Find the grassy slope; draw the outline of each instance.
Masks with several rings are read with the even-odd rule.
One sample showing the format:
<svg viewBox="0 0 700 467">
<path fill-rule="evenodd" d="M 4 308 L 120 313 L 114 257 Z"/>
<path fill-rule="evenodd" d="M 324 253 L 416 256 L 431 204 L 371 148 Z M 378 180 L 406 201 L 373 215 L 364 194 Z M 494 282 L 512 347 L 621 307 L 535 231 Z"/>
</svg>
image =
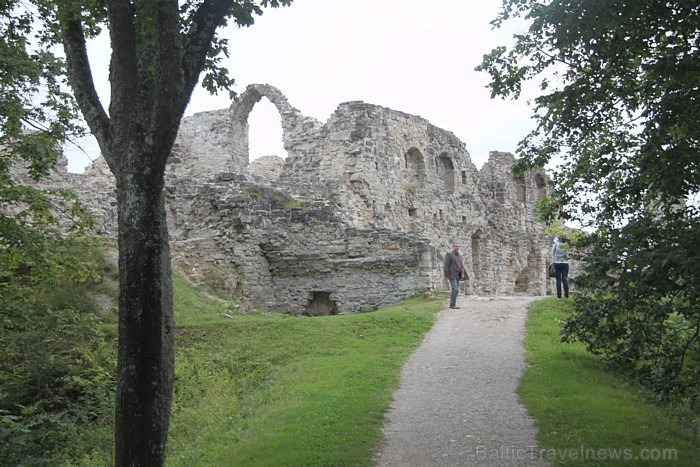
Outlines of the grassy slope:
<svg viewBox="0 0 700 467">
<path fill-rule="evenodd" d="M 221 319 L 222 303 L 202 297 L 197 290 L 176 279 L 176 309 L 178 328 L 177 380 L 168 465 L 188 466 L 370 465 L 372 456 L 381 439 L 380 429 L 403 363 L 432 325 L 436 311 L 442 308 L 442 300 L 415 298 L 376 312 L 347 316 L 300 318 L 278 315 L 237 316 L 233 319 Z"/>
<path fill-rule="evenodd" d="M 556 465 L 637 465 L 652 462 L 659 463 L 663 458 L 670 459 L 677 453 L 675 461 L 664 462 L 665 465 L 698 466 L 699 443 L 688 422 L 681 419 L 679 409 L 649 403 L 651 395 L 606 371 L 604 365 L 587 352 L 583 345 L 561 343 L 559 322 L 564 319 L 568 302 L 546 299 L 534 303 L 530 308 L 525 345 L 529 367 L 520 384 L 519 394 L 538 425 L 538 440 L 546 459 Z M 616 455 L 621 457 L 618 462 L 608 458 Z"/>
</svg>

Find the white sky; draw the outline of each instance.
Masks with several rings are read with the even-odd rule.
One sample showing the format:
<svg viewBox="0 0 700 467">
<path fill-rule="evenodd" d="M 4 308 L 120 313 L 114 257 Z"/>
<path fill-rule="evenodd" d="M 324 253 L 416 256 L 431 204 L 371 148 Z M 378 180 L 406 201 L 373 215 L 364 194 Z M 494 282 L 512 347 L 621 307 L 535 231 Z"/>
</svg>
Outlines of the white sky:
<svg viewBox="0 0 700 467">
<path fill-rule="evenodd" d="M 525 96 L 518 101 L 491 100 L 487 84 L 490 77 L 473 69 L 492 48 L 509 43 L 512 33 L 522 30 L 492 30 L 490 23 L 496 16 L 503 0 L 295 0 L 290 7 L 266 10 L 252 27 L 240 29 L 230 27 L 221 33 L 229 39 L 230 58 L 224 59 L 223 65 L 236 80 L 236 89 L 240 94 L 250 83 L 267 83 L 276 87 L 304 114 L 325 122 L 340 103 L 357 100 L 420 116 L 441 128 L 452 132 L 465 143 L 477 168 L 482 166 L 491 150 L 514 152 L 518 143 L 533 127 Z M 265 97 L 254 108 L 249 118 L 251 159 L 264 155 L 276 154 L 284 157 L 280 117 L 273 105 Z M 103 38 L 89 47 L 95 81 L 101 83 L 98 90 L 106 109 L 109 90 L 107 70 L 109 44 Z M 202 111 L 226 108 L 231 104 L 226 93 L 213 97 L 199 87 L 193 94 L 186 116 Z M 69 148 L 69 171 L 79 172 L 100 154 L 95 143 L 83 144 L 84 154 Z"/>
</svg>

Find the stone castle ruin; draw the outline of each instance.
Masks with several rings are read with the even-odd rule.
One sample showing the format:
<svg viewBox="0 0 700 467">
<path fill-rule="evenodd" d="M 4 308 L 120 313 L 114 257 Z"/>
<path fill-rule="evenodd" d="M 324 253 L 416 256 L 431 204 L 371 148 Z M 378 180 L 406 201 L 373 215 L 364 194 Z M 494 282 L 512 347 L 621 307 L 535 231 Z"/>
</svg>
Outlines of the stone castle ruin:
<svg viewBox="0 0 700 467">
<path fill-rule="evenodd" d="M 421 117 L 358 101 L 341 103 L 325 124 L 302 114 L 272 85 L 252 84 L 229 109 L 205 112 L 183 119 L 165 177 L 173 263 L 196 281 L 213 281 L 262 308 L 300 315 L 320 315 L 368 311 L 414 294 L 449 288 L 442 272 L 443 259 L 454 241 L 460 243 L 467 275 L 463 293 L 481 295 L 547 295 L 552 287 L 545 274 L 551 240 L 533 214 L 535 202 L 546 195 L 547 179 L 543 172 L 534 171 L 515 179 L 509 169 L 516 159 L 509 153 L 491 152 L 488 162 L 478 171 L 463 143 L 452 133 L 436 127 Z M 116 234 L 116 207 L 113 178 L 101 158 L 82 174 L 61 173 L 56 182 L 72 188 L 98 217 L 98 234 Z M 249 162 L 247 117 L 263 96 L 276 106 L 281 118 L 286 159 L 269 155 Z"/>
</svg>

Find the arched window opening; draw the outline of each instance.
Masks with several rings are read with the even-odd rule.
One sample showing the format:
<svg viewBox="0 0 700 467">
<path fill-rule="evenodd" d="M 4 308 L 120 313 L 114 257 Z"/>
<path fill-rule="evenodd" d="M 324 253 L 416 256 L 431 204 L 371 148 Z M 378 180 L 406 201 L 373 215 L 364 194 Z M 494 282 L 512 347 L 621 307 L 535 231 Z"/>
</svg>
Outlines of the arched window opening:
<svg viewBox="0 0 700 467">
<path fill-rule="evenodd" d="M 537 200 L 539 200 L 543 199 L 546 195 L 546 183 L 543 176 L 540 174 L 536 174 L 535 178 L 535 182 L 537 190 Z"/>
<path fill-rule="evenodd" d="M 515 179 L 516 191 L 516 201 L 525 203 L 527 198 L 526 195 L 526 186 L 524 177 L 520 177 Z"/>
<path fill-rule="evenodd" d="M 404 180 L 407 188 L 413 189 L 418 188 L 425 178 L 425 164 L 423 156 L 417 148 L 411 148 L 405 155 L 405 173 Z"/>
<path fill-rule="evenodd" d="M 287 152 L 283 146 L 283 132 L 282 128 L 281 117 L 276 107 L 267 98 L 263 96 L 259 102 L 255 104 L 248 117 L 249 149 L 249 163 L 263 156 L 277 156 L 286 160 Z"/>
<path fill-rule="evenodd" d="M 455 183 L 454 165 L 451 159 L 445 154 L 441 154 L 437 160 L 437 168 L 438 178 L 442 181 L 444 189 L 448 191 L 453 192 Z"/>
</svg>

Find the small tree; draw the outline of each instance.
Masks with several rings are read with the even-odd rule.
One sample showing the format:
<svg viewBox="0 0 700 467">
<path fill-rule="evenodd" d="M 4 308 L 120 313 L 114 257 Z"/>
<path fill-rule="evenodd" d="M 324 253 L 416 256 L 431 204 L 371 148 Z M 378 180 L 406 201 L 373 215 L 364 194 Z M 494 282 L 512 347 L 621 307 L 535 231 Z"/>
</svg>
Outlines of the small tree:
<svg viewBox="0 0 700 467">
<path fill-rule="evenodd" d="M 32 0 L 28 2 L 3 2 L 2 6 L 24 29 L 18 30 L 19 40 L 26 40 L 27 34 L 33 27 L 45 51 L 60 43 L 66 55 L 65 73 L 60 61 L 55 62 L 53 76 L 68 76 L 76 101 L 116 180 L 117 194 L 120 285 L 115 451 L 117 465 L 162 465 L 167 441 L 174 375 L 173 312 L 170 260 L 163 191 L 165 166 L 177 133 L 181 118 L 203 71 L 202 84 L 211 91 L 220 88 L 231 89 L 233 82 L 219 65 L 220 53 L 226 53 L 226 41 L 217 38 L 216 31 L 232 19 L 238 26 L 250 26 L 265 7 L 289 5 L 292 0 L 101 0 L 91 1 L 69 0 Z M 108 28 L 112 50 L 110 68 L 111 96 L 109 110 L 103 108 L 94 86 L 85 40 L 98 34 L 103 26 Z M 59 92 L 49 94 L 55 99 Z"/>
<path fill-rule="evenodd" d="M 587 251 L 585 272 L 577 279 L 581 290 L 564 330 L 566 339 L 581 339 L 591 350 L 640 373 L 660 391 L 697 397 L 700 386 L 700 249 L 700 213 L 698 199 L 700 180 L 700 10 L 699 2 L 615 0 L 577 1 L 504 0 L 501 13 L 492 24 L 496 27 L 514 17 L 526 18 L 531 26 L 510 49 L 500 47 L 487 54 L 477 69 L 491 74 L 491 95 L 518 98 L 523 81 L 539 79 L 542 94 L 533 102 L 537 128 L 520 143 L 516 172 L 548 163 L 555 156 L 562 159 L 552 177 L 552 196 L 543 206 L 544 219 L 574 220 L 594 231 L 580 241 L 579 251 Z"/>
</svg>

